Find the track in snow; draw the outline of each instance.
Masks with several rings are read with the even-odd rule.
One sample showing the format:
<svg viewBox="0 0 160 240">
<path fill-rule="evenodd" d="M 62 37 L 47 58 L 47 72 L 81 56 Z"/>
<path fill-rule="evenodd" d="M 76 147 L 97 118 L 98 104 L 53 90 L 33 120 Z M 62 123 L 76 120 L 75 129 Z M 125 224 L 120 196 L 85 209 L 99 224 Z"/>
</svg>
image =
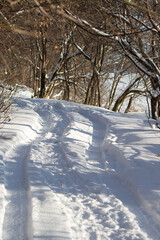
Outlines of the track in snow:
<svg viewBox="0 0 160 240">
<path fill-rule="evenodd" d="M 112 134 L 108 135 L 109 122 L 104 116 L 96 114 L 89 108 L 77 105 L 55 101 L 34 101 L 35 106 L 30 103 L 30 105 L 42 120 L 43 128 L 37 134 L 37 138 L 33 141 L 19 145 L 7 152 L 4 159 L 5 165 L 4 171 L 5 189 L 5 201 L 2 240 L 9 240 L 54 239 L 59 240 L 66 239 L 83 240 L 81 239 L 91 240 L 128 240 L 145 240 L 152 239 L 147 236 L 152 233 L 143 228 L 145 221 L 145 226 L 149 223 L 142 211 L 138 212 L 137 197 L 133 187 L 130 192 L 123 182 L 123 171 L 130 166 L 120 151 L 113 144 L 115 136 Z"/>
<path fill-rule="evenodd" d="M 36 222 L 40 215 L 43 220 L 43 212 L 37 215 L 37 201 L 39 201 L 39 210 L 44 201 L 44 205 L 49 207 L 45 209 L 53 209 L 51 219 L 46 216 L 49 220 L 48 223 L 52 224 L 47 228 L 51 229 L 55 222 L 58 212 L 54 218 L 55 207 L 59 209 L 60 229 L 65 229 L 63 231 L 68 239 L 123 239 L 149 239 L 140 227 L 136 215 L 129 210 L 116 195 L 120 193 L 132 201 L 129 193 L 119 184 L 114 172 L 116 169 L 110 168 L 111 162 L 115 160 L 108 154 L 106 145 L 107 129 L 108 123 L 106 119 L 96 117 L 89 111 L 77 107 L 65 107 L 59 102 L 53 104 L 50 114 L 50 123 L 48 127 L 42 135 L 41 140 L 34 144 L 32 148 L 31 159 L 33 162 L 36 170 L 33 175 L 40 176 L 37 181 L 37 188 L 32 186 L 36 180 L 31 181 L 31 188 L 33 196 L 33 222 L 33 226 L 35 221 L 35 231 L 33 227 L 33 232 L 40 231 L 45 240 L 45 231 L 46 225 L 42 222 L 39 226 Z M 54 240 L 55 228 L 50 232 Z M 57 234 L 57 240 L 62 238 L 59 231 L 59 238 Z M 66 223 L 61 227 L 60 222 Z M 48 190 L 49 195 L 45 194 Z M 43 200 L 44 194 L 46 199 Z M 37 197 L 39 193 L 41 197 Z M 37 239 L 38 233 L 35 236 Z"/>
<path fill-rule="evenodd" d="M 21 145 L 16 147 L 7 153 L 5 157 L 5 166 L 4 170 L 5 182 L 5 206 L 3 224 L 3 232 L 2 239 L 7 240 L 15 239 L 18 240 L 22 240 L 32 239 L 32 229 L 31 222 L 32 224 L 31 209 L 31 198 L 29 186 L 28 174 L 28 170 L 27 166 L 28 162 L 28 158 L 30 150 L 31 145 Z"/>
</svg>

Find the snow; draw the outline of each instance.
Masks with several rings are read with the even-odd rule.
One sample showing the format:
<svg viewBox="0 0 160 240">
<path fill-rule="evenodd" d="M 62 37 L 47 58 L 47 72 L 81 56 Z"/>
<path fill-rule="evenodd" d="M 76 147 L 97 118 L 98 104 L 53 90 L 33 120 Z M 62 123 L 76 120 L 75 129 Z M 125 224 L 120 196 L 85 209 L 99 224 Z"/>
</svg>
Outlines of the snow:
<svg viewBox="0 0 160 240">
<path fill-rule="evenodd" d="M 64 239 L 81 240 L 136 240 L 160 240 L 160 234 L 160 139 L 160 132 L 157 128 L 151 129 L 145 115 L 114 113 L 105 109 L 56 100 L 24 98 L 24 91 L 23 96 L 14 103 L 11 113 L 11 121 L 5 124 L 0 130 L 0 239 L 4 240 L 53 239 L 60 240 Z"/>
</svg>

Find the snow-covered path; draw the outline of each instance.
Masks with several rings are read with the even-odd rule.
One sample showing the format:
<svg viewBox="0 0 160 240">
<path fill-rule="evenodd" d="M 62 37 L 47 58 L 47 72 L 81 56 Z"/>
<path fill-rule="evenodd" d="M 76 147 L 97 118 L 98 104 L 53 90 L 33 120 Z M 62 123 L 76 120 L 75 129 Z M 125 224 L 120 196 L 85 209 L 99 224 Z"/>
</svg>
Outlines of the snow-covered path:
<svg viewBox="0 0 160 240">
<path fill-rule="evenodd" d="M 16 110 L 13 114 L 13 120 L 1 129 L 2 133 L 0 151 L 0 239 L 5 240 L 55 239 L 90 240 L 124 240 L 147 239 L 160 240 L 160 235 L 160 161 L 158 154 L 160 143 L 158 130 L 151 130 L 145 120 L 132 116 L 117 114 L 102 109 L 59 101 L 21 99 L 15 106 Z"/>
</svg>

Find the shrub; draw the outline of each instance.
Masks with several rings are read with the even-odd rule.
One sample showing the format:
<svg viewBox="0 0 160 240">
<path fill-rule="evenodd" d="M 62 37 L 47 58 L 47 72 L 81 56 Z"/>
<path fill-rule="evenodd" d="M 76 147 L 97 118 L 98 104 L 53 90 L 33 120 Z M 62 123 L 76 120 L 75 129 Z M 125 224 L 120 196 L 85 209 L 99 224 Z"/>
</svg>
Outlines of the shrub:
<svg viewBox="0 0 160 240">
<path fill-rule="evenodd" d="M 13 101 L 13 96 L 16 90 L 16 87 L 12 87 L 4 84 L 0 84 L 0 127 L 4 122 L 9 121 L 10 121 L 9 112 L 9 110 L 14 100 Z"/>
</svg>

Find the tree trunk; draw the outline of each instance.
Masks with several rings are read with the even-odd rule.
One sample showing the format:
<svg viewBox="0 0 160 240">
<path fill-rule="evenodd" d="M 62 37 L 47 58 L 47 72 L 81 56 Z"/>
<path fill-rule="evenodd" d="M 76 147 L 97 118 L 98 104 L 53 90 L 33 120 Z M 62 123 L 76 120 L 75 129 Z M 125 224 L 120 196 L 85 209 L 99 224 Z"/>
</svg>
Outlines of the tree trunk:
<svg viewBox="0 0 160 240">
<path fill-rule="evenodd" d="M 99 74 L 100 74 L 102 66 L 104 54 L 104 45 L 98 43 L 97 45 L 96 54 L 93 66 L 93 73 L 90 81 L 88 87 L 86 95 L 85 102 L 84 103 L 88 105 L 96 105 L 101 106 L 101 102 L 100 85 Z"/>
<path fill-rule="evenodd" d="M 152 96 L 151 99 L 151 108 L 152 118 L 155 119 L 156 119 L 157 105 L 157 99 Z"/>
<path fill-rule="evenodd" d="M 128 113 L 131 107 L 134 97 L 135 96 L 131 96 L 129 100 L 128 105 L 125 111 L 125 113 Z"/>
<path fill-rule="evenodd" d="M 45 96 L 46 88 L 46 76 L 45 78 L 46 74 L 46 47 L 47 41 L 45 37 L 45 30 L 42 29 L 41 32 L 41 45 L 42 49 L 41 60 L 41 82 L 40 93 L 39 97 L 42 98 Z"/>
<path fill-rule="evenodd" d="M 139 90 L 133 90 L 131 89 L 134 85 L 136 82 L 140 81 L 141 77 L 139 77 L 135 79 L 126 89 L 118 98 L 116 101 L 112 110 L 113 111 L 117 112 L 120 105 L 125 99 L 129 94 L 137 94 L 135 93 L 139 94 L 143 92 Z"/>
</svg>

